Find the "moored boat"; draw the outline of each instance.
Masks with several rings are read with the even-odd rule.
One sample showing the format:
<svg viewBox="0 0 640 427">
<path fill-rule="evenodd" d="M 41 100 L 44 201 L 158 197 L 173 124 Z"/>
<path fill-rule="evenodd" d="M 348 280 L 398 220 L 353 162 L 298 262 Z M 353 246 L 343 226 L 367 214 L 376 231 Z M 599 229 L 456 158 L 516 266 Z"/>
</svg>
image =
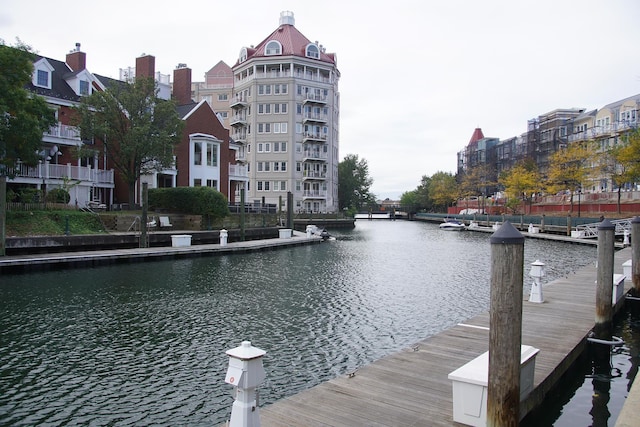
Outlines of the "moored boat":
<svg viewBox="0 0 640 427">
<path fill-rule="evenodd" d="M 454 219 L 446 219 L 443 223 L 439 225 L 440 229 L 447 230 L 457 231 L 466 230 L 466 228 L 465 224 L 461 221 Z"/>
</svg>

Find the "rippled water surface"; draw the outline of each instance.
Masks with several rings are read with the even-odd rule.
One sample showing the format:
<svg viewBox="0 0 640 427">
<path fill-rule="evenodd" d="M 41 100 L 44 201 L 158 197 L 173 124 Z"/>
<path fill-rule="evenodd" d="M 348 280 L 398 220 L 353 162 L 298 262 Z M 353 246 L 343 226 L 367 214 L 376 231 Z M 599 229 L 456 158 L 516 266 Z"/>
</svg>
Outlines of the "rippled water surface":
<svg viewBox="0 0 640 427">
<path fill-rule="evenodd" d="M 229 418 L 232 402 L 231 387 L 223 382 L 229 358 L 224 353 L 246 339 L 268 352 L 263 360 L 267 377 L 260 390 L 263 404 L 273 402 L 390 354 L 488 309 L 490 252 L 489 233 L 440 231 L 434 224 L 401 221 L 358 221 L 354 231 L 333 232 L 339 240 L 322 244 L 248 254 L 132 264 L 30 274 L 0 276 L 0 425 L 216 425 Z M 548 281 L 596 260 L 596 247 L 533 240 L 525 240 L 525 279 L 530 263 L 538 259 L 547 265 Z"/>
</svg>

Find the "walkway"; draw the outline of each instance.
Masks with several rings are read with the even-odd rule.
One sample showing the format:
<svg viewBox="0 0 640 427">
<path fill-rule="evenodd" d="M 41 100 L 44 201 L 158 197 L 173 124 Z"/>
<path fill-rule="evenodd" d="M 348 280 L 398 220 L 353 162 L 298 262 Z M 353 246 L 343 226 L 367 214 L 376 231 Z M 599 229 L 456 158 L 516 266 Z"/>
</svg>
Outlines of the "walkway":
<svg viewBox="0 0 640 427">
<path fill-rule="evenodd" d="M 489 349 L 489 313 L 485 312 L 399 352 L 363 367 L 356 372 L 342 376 L 262 408 L 261 419 L 262 427 L 299 425 L 310 426 L 447 426 L 460 425 L 452 421 L 452 385 L 447 375 Z M 585 338 L 594 326 L 595 311 L 596 269 L 594 264 L 544 286 L 544 304 L 529 303 L 527 294 L 523 305 L 523 321 L 522 344 L 540 349 L 536 359 L 534 382 L 534 389 L 522 404 L 521 413 L 526 413 L 541 403 L 547 393 L 587 345 Z M 631 258 L 631 251 L 628 247 L 615 254 L 615 273 L 622 273 L 622 263 Z M 632 286 L 627 279 L 625 291 Z"/>
</svg>

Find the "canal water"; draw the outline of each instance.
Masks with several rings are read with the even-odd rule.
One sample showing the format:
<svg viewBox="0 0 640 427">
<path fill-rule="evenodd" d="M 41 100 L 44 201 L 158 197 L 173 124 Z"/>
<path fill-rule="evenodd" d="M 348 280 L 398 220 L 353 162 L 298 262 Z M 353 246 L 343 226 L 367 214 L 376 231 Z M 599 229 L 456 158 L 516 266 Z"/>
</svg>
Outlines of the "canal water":
<svg viewBox="0 0 640 427">
<path fill-rule="evenodd" d="M 261 405 L 269 404 L 389 355 L 488 309 L 489 300 L 490 234 L 441 231 L 435 224 L 401 221 L 357 221 L 354 231 L 333 231 L 338 240 L 321 244 L 254 253 L 0 276 L 0 425 L 217 425 L 230 417 L 232 387 L 223 383 L 229 359 L 224 352 L 247 340 L 265 351 L 264 364 L 267 377 L 260 389 Z M 528 239 L 525 243 L 525 296 L 529 293 L 528 265 L 538 259 L 546 264 L 548 282 L 596 261 L 595 247 Z"/>
</svg>

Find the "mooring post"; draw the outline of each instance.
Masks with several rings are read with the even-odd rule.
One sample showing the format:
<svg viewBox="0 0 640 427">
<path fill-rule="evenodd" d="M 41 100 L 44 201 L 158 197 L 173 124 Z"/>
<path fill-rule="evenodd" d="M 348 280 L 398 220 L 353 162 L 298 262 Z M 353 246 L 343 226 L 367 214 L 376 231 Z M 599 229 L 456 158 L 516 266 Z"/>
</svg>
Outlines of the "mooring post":
<svg viewBox="0 0 640 427">
<path fill-rule="evenodd" d="M 148 183 L 144 182 L 142 184 L 142 211 L 140 223 L 140 227 L 141 231 L 140 240 L 139 244 L 140 248 L 149 248 L 148 232 L 147 228 L 148 216 Z"/>
<path fill-rule="evenodd" d="M 566 235 L 569 236 L 571 236 L 572 224 L 571 214 L 569 214 L 568 213 L 567 218 Z"/>
<path fill-rule="evenodd" d="M 245 190 L 243 187 L 240 191 L 241 206 L 239 207 L 241 208 L 240 213 L 240 241 L 245 241 Z"/>
<path fill-rule="evenodd" d="M 615 225 L 611 223 L 608 219 L 604 219 L 598 226 L 597 263 L 597 279 L 596 304 L 595 325 L 594 330 L 595 338 L 605 340 L 611 340 L 613 311 L 612 301 L 613 285 L 614 247 L 615 231 Z"/>
<path fill-rule="evenodd" d="M 521 344 L 524 254 L 524 236 L 507 220 L 491 237 L 491 268 L 489 354 L 487 405 L 487 426 L 494 427 L 511 426 L 515 427 L 519 425 Z"/>
<path fill-rule="evenodd" d="M 631 265 L 632 275 L 631 279 L 632 281 L 633 287 L 631 291 L 632 296 L 636 297 L 640 297 L 640 216 L 635 216 L 631 222 L 631 231 L 632 267 Z"/>
<path fill-rule="evenodd" d="M 294 228 L 293 212 L 293 193 L 288 191 L 287 196 L 287 228 L 290 228 L 292 231 L 295 227 Z"/>
</svg>

